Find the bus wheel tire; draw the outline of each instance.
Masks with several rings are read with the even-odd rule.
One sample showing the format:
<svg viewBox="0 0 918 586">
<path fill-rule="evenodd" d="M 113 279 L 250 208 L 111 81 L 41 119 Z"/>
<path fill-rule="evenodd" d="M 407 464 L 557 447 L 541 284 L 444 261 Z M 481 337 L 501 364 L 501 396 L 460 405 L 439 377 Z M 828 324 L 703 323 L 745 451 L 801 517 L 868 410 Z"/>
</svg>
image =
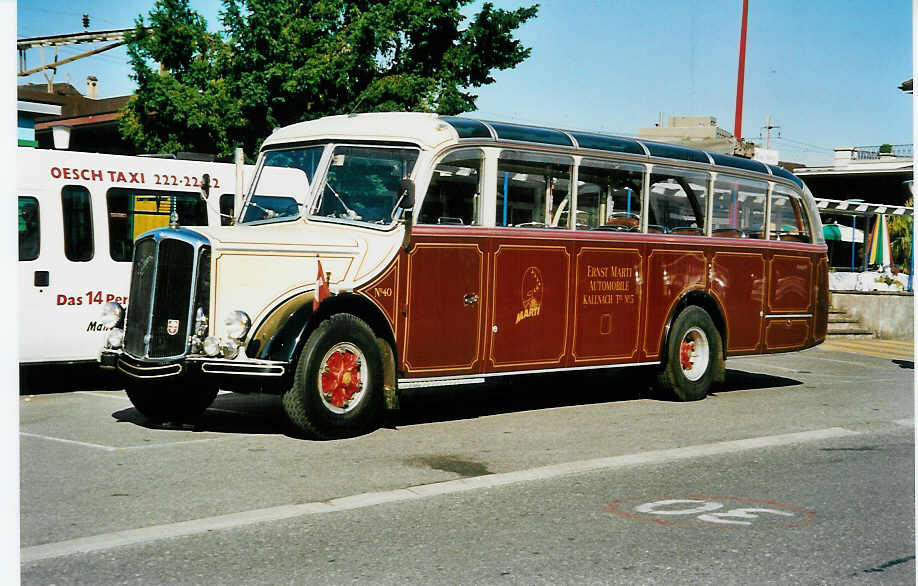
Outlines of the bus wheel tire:
<svg viewBox="0 0 918 586">
<path fill-rule="evenodd" d="M 313 438 L 322 439 L 349 437 L 367 432 L 375 424 L 382 405 L 383 363 L 375 335 L 366 323 L 351 314 L 336 314 L 322 322 L 310 335 L 299 357 L 292 387 L 283 395 L 282 404 L 289 419 L 300 431 Z"/>
<path fill-rule="evenodd" d="M 216 398 L 218 390 L 216 386 L 197 383 L 179 384 L 172 383 L 168 384 L 141 382 L 135 382 L 126 386 L 126 393 L 136 410 L 149 419 L 158 422 L 170 421 L 181 422 L 197 420 Z"/>
<path fill-rule="evenodd" d="M 697 306 L 689 306 L 678 315 L 671 328 L 667 342 L 666 360 L 658 377 L 658 383 L 667 394 L 680 401 L 693 401 L 703 399 L 715 383 L 723 380 L 724 363 L 721 336 L 709 315 L 705 310 Z"/>
</svg>

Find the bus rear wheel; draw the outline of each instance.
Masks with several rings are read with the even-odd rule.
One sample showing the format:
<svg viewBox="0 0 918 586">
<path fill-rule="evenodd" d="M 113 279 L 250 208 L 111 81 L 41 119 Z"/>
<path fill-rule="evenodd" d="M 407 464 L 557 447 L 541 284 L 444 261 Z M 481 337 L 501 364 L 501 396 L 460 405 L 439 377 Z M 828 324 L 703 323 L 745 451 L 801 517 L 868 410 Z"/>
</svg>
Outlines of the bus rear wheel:
<svg viewBox="0 0 918 586">
<path fill-rule="evenodd" d="M 218 390 L 216 386 L 192 382 L 185 384 L 140 382 L 132 382 L 126 386 L 126 394 L 137 411 L 154 422 L 163 422 L 167 421 L 180 422 L 192 421 L 198 418 L 212 403 L 216 397 Z"/>
<path fill-rule="evenodd" d="M 351 314 L 336 314 L 322 322 L 310 335 L 300 355 L 292 386 L 283 396 L 282 403 L 288 418 L 300 431 L 313 438 L 328 439 L 358 435 L 367 432 L 375 422 L 382 405 L 383 363 L 375 335 L 365 322 Z"/>
<path fill-rule="evenodd" d="M 684 401 L 693 401 L 703 399 L 709 392 L 714 384 L 723 378 L 724 361 L 721 335 L 707 312 L 698 306 L 689 306 L 678 315 L 671 328 L 667 342 L 665 363 L 657 379 L 661 387 L 677 400 Z"/>
</svg>

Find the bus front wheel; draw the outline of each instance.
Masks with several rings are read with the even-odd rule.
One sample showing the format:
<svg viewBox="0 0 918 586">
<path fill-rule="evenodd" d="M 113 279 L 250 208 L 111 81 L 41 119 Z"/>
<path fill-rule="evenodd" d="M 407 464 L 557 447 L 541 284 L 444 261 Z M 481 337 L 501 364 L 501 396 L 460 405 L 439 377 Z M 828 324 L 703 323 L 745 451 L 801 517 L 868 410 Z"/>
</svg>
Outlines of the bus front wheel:
<svg viewBox="0 0 918 586">
<path fill-rule="evenodd" d="M 666 350 L 666 359 L 658 377 L 659 385 L 679 401 L 693 401 L 703 399 L 708 393 L 715 382 L 722 379 L 724 364 L 721 335 L 707 312 L 698 306 L 689 306 L 678 315 L 670 329 Z"/>
<path fill-rule="evenodd" d="M 375 421 L 382 405 L 383 364 L 375 334 L 364 321 L 350 314 L 336 314 L 322 322 L 310 335 L 299 357 L 293 385 L 283 396 L 282 404 L 289 419 L 297 428 L 308 436 L 323 439 L 353 436 L 368 431 Z"/>
</svg>

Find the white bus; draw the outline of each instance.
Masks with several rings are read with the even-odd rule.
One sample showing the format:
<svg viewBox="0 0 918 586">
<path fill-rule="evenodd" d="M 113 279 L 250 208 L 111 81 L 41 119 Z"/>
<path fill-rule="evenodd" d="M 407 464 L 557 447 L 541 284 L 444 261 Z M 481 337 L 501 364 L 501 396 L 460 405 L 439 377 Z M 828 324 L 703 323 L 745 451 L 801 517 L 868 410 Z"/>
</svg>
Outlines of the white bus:
<svg viewBox="0 0 918 586">
<path fill-rule="evenodd" d="M 107 329 L 99 323 L 100 307 L 109 300 L 127 304 L 134 239 L 146 231 L 167 226 L 174 211 L 182 225 L 215 226 L 231 224 L 235 208 L 234 196 L 236 172 L 234 164 L 158 158 L 19 148 L 17 153 L 19 332 L 19 364 L 95 362 Z"/>
</svg>

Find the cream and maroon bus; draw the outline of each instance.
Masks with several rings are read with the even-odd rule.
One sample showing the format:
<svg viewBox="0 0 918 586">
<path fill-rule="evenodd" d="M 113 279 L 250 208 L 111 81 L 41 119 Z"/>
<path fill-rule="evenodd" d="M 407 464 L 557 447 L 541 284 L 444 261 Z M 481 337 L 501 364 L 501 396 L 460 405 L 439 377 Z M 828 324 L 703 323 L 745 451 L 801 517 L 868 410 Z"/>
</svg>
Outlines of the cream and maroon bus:
<svg viewBox="0 0 918 586">
<path fill-rule="evenodd" d="M 512 374 L 656 364 L 659 384 L 679 400 L 701 400 L 723 377 L 726 357 L 800 350 L 821 343 L 826 336 L 828 288 L 826 248 L 812 196 L 801 181 L 785 169 L 742 158 L 630 138 L 420 113 L 379 113 L 330 117 L 277 129 L 263 144 L 251 188 L 235 226 L 162 229 L 143 235 L 135 245 L 129 309 L 107 305 L 105 321 L 112 328 L 100 361 L 123 372 L 127 393 L 140 413 L 159 420 L 198 416 L 221 389 L 282 394 L 287 417 L 306 434 L 325 438 L 369 430 L 383 409 L 396 408 L 399 388 L 471 382 Z"/>
</svg>

